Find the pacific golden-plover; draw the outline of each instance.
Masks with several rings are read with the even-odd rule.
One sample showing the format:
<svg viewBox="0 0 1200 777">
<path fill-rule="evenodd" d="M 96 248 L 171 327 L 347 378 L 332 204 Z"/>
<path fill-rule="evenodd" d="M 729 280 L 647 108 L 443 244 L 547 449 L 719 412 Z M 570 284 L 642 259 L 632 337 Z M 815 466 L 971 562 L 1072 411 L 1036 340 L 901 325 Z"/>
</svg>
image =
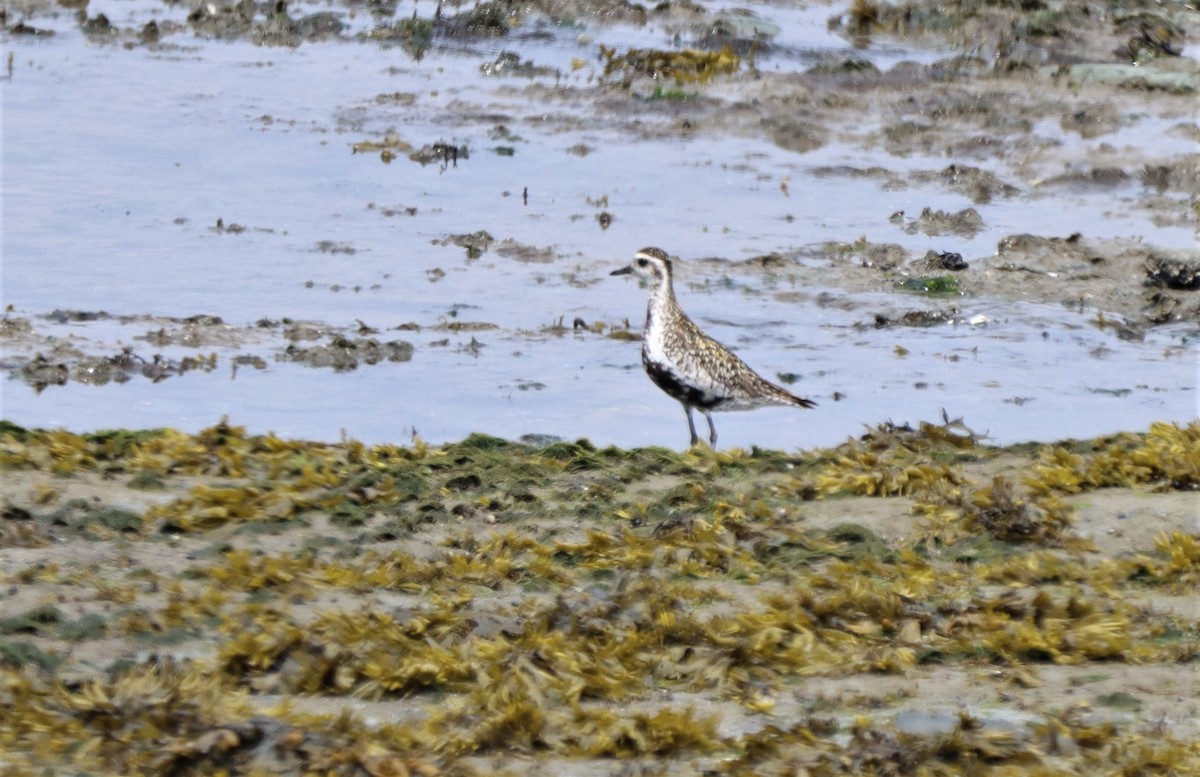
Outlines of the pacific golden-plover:
<svg viewBox="0 0 1200 777">
<path fill-rule="evenodd" d="M 649 300 L 641 350 L 643 366 L 651 379 L 658 387 L 682 404 L 686 414 L 693 447 L 699 442 L 692 416 L 692 408 L 698 408 L 708 421 L 710 445 L 715 448 L 717 437 L 711 411 L 747 410 L 770 405 L 781 405 L 805 408 L 815 407 L 815 402 L 794 395 L 761 377 L 728 349 L 701 331 L 679 306 L 672 286 L 672 263 L 663 249 L 650 247 L 638 251 L 629 265 L 614 271 L 610 275 L 634 274 L 650 283 Z"/>
</svg>

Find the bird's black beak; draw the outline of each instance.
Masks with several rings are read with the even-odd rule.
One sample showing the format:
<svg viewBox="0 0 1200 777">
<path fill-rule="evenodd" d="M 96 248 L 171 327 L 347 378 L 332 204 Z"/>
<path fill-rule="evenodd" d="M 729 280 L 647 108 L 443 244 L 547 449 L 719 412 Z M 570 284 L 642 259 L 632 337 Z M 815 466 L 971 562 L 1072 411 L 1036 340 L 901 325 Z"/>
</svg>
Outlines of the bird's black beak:
<svg viewBox="0 0 1200 777">
<path fill-rule="evenodd" d="M 610 275 L 613 276 L 628 274 L 632 274 L 633 270 L 631 265 L 627 265 L 611 272 Z"/>
</svg>

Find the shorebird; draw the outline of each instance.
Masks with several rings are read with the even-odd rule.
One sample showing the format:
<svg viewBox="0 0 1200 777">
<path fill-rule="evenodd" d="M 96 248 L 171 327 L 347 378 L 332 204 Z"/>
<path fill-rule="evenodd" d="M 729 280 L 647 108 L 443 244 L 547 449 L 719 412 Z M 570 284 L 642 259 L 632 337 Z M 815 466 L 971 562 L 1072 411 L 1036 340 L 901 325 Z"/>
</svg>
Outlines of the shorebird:
<svg viewBox="0 0 1200 777">
<path fill-rule="evenodd" d="M 649 283 L 649 298 L 641 352 L 643 365 L 651 380 L 662 390 L 684 406 L 693 447 L 699 442 L 692 415 L 693 408 L 699 409 L 709 423 L 709 445 L 715 448 L 717 437 L 711 411 L 747 410 L 770 405 L 780 405 L 807 408 L 815 407 L 815 402 L 794 395 L 761 377 L 732 352 L 702 331 L 678 305 L 672 286 L 672 264 L 665 251 L 650 247 L 638 251 L 629 265 L 614 271 L 610 275 L 633 274 Z"/>
</svg>

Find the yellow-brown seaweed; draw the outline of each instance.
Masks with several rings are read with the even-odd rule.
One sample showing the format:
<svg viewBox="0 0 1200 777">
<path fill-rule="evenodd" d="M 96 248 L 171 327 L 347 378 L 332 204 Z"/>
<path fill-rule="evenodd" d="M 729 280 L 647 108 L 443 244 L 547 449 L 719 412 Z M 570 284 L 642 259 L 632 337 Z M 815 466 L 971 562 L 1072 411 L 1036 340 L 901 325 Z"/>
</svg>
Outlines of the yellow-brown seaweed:
<svg viewBox="0 0 1200 777">
<path fill-rule="evenodd" d="M 1187 773 L 1200 767 L 1197 734 L 1087 714 L 1069 704 L 1036 706 L 1025 729 L 998 727 L 985 713 L 961 715 L 924 734 L 899 725 L 918 703 L 903 684 L 887 695 L 810 695 L 810 684 L 859 683 L 863 677 L 923 685 L 965 677 L 1001 707 L 1054 685 L 1056 672 L 1073 672 L 1082 689 L 1124 665 L 1175 672 L 1185 682 L 1200 653 L 1200 615 L 1182 606 L 1200 585 L 1200 540 L 1186 520 L 1125 551 L 1107 553 L 1077 533 L 1075 499 L 1116 487 L 1163 496 L 1193 491 L 1200 462 L 1200 425 L 1155 424 L 1145 433 L 1011 451 L 991 449 L 950 421 L 913 430 L 881 427 L 836 449 L 791 455 L 765 451 L 598 450 L 584 441 L 535 448 L 480 435 L 441 447 L 303 443 L 250 434 L 224 422 L 193 436 L 170 430 L 89 435 L 0 427 L 0 473 L 10 485 L 0 546 L 22 553 L 0 559 L 0 579 L 9 591 L 0 625 L 0 748 L 17 772 L 49 768 L 122 774 L 471 774 L 483 758 L 514 773 L 577 761 L 632 759 L 728 774 L 1089 773 L 1101 763 L 1134 772 Z M 886 504 L 905 531 L 856 524 L 852 507 L 823 524 L 815 507 Z M 1093 706 L 1140 710 L 1148 693 L 1134 687 L 1091 697 Z M 152 492 L 132 487 L 137 473 L 153 473 L 160 484 Z M 92 488 L 91 502 L 61 492 Z M 108 664 L 81 660 L 97 650 Z"/>
</svg>

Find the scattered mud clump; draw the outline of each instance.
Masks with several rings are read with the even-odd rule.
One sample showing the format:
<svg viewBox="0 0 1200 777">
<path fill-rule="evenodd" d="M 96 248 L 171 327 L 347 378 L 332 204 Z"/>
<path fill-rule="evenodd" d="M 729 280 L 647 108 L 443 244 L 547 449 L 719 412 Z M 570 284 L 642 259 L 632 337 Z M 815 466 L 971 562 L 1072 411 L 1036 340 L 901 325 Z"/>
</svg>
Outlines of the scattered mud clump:
<svg viewBox="0 0 1200 777">
<path fill-rule="evenodd" d="M 836 19 L 851 36 L 866 37 L 879 33 L 908 37 L 943 37 L 957 43 L 970 42 L 981 61 L 989 62 L 997 72 L 1010 72 L 1044 64 L 1068 64 L 1078 61 L 1101 61 L 1143 64 L 1160 57 L 1177 58 L 1184 35 L 1180 27 L 1155 12 L 1160 6 L 1139 1 L 1114 13 L 1092 13 L 1086 5 L 1034 2 L 1022 4 L 980 3 L 969 0 L 946 2 L 930 0 L 896 3 L 854 0 L 848 13 Z"/>
<path fill-rule="evenodd" d="M 735 11 L 719 13 L 715 18 L 704 18 L 699 22 L 702 26 L 702 32 L 696 39 L 696 46 L 708 51 L 719 51 L 728 48 L 739 56 L 751 59 L 757 56 L 769 56 L 772 52 L 772 40 L 782 31 L 776 23 L 758 17 L 748 10 L 740 9 Z"/>
<path fill-rule="evenodd" d="M 89 18 L 83 15 L 81 19 L 80 26 L 81 31 L 86 35 L 92 38 L 103 38 L 116 35 L 119 31 L 102 12 L 94 17 Z"/>
<path fill-rule="evenodd" d="M 1101 104 L 1093 104 L 1075 110 L 1061 117 L 1060 125 L 1064 130 L 1076 132 L 1084 139 L 1091 139 L 1115 132 L 1121 127 L 1122 123 L 1116 111 L 1112 106 Z"/>
<path fill-rule="evenodd" d="M 506 238 L 498 243 L 495 250 L 498 255 L 524 263 L 548 264 L 557 260 L 559 254 L 551 247 L 540 247 L 523 244 L 511 238 Z"/>
<path fill-rule="evenodd" d="M 105 311 L 84 311 L 69 309 L 57 309 L 46 315 L 47 320 L 57 323 L 80 322 L 88 322 L 106 320 L 113 318 L 110 314 Z"/>
<path fill-rule="evenodd" d="M 203 315 L 199 315 L 179 320 L 179 325 L 169 329 L 165 327 L 140 335 L 136 335 L 134 339 L 143 340 L 156 347 L 175 345 L 195 348 L 220 344 L 225 345 L 236 339 L 234 327 L 226 326 L 220 317 Z"/>
<path fill-rule="evenodd" d="M 466 249 L 467 259 L 477 259 L 486 252 L 495 240 L 491 234 L 484 230 L 475 232 L 451 235 L 440 241 L 434 243 L 442 246 L 453 245 Z"/>
<path fill-rule="evenodd" d="M 419 18 L 414 14 L 411 18 L 401 19 L 389 25 L 377 25 L 367 32 L 361 34 L 361 38 L 377 41 L 385 45 L 394 44 L 401 46 L 408 54 L 419 62 L 431 44 L 434 33 L 434 25 L 431 20 Z"/>
<path fill-rule="evenodd" d="M 1042 187 L 1053 187 L 1058 186 L 1082 191 L 1094 188 L 1115 188 L 1128 184 L 1134 179 L 1129 173 L 1119 167 L 1087 167 L 1079 170 L 1072 170 L 1057 176 L 1048 179 L 1042 182 Z"/>
<path fill-rule="evenodd" d="M 938 180 L 945 183 L 950 189 L 968 197 L 977 204 L 986 204 L 998 197 L 1011 198 L 1020 192 L 1017 188 L 1005 182 L 993 173 L 970 165 L 953 164 L 935 174 L 919 174 L 914 176 L 915 180 Z"/>
<path fill-rule="evenodd" d="M 763 118 L 762 124 L 767 134 L 776 145 L 783 149 L 800 153 L 806 153 L 821 147 L 826 143 L 826 133 L 822 128 L 809 122 L 780 117 Z"/>
<path fill-rule="evenodd" d="M 4 29 L 8 34 L 16 36 L 41 37 L 51 37 L 56 33 L 49 29 L 36 27 L 28 24 L 23 21 L 20 21 Z"/>
<path fill-rule="evenodd" d="M 324 240 L 319 240 L 315 246 L 315 250 L 320 253 L 327 254 L 333 254 L 352 255 L 356 254 L 358 250 L 350 243 L 344 241 Z"/>
<path fill-rule="evenodd" d="M 859 178 L 867 178 L 881 181 L 887 187 L 895 185 L 897 178 L 893 172 L 882 167 L 874 166 L 863 168 L 846 165 L 825 165 L 812 168 L 811 173 L 815 178 L 834 177 Z"/>
<path fill-rule="evenodd" d="M 32 332 L 32 326 L 28 318 L 16 316 L 3 315 L 0 319 L 0 338 L 13 338 L 27 335 Z"/>
<path fill-rule="evenodd" d="M 424 146 L 408 155 L 410 160 L 417 162 L 423 166 L 435 163 L 439 163 L 444 171 L 448 167 L 457 167 L 459 159 L 468 160 L 470 155 L 468 146 L 464 144 L 458 146 L 440 141 L 433 144 Z"/>
<path fill-rule="evenodd" d="M 968 269 L 968 264 L 959 253 L 945 251 L 939 252 L 930 250 L 920 261 L 924 269 L 936 271 L 940 270 L 961 271 Z"/>
<path fill-rule="evenodd" d="M 514 76 L 526 78 L 532 78 L 542 76 L 557 76 L 561 74 L 557 69 L 546 66 L 538 66 L 527 60 L 523 61 L 519 54 L 509 51 L 502 51 L 496 60 L 480 65 L 480 73 L 485 76 L 501 77 L 506 76 Z"/>
<path fill-rule="evenodd" d="M 481 38 L 506 36 L 520 21 L 523 5 L 499 1 L 477 3 L 472 9 L 450 16 L 443 15 L 441 3 L 432 18 L 421 18 L 414 11 L 411 17 L 403 18 L 389 24 L 381 24 L 360 35 L 362 39 L 400 45 L 413 58 L 420 61 L 436 40 L 471 40 Z"/>
<path fill-rule="evenodd" d="M 352 153 L 378 153 L 382 162 L 388 164 L 394 160 L 398 154 L 406 154 L 410 160 L 416 162 L 424 167 L 430 164 L 440 164 L 443 171 L 451 167 L 457 168 L 459 159 L 466 160 L 470 158 L 470 152 L 467 144 L 459 145 L 439 141 L 414 150 L 414 146 L 396 135 L 388 133 L 378 140 L 365 140 L 351 144 Z M 411 215 L 415 215 L 416 209 L 405 209 Z M 395 215 L 395 210 L 384 214 Z"/>
<path fill-rule="evenodd" d="M 907 262 L 911 255 L 909 251 L 899 244 L 887 243 L 872 243 L 863 238 L 853 243 L 829 243 L 824 246 L 824 251 L 830 258 L 853 261 L 865 268 L 872 268 L 885 271 L 892 270 Z"/>
<path fill-rule="evenodd" d="M 1145 297 L 1146 302 L 1143 313 L 1149 323 L 1158 324 L 1176 321 L 1200 321 L 1200 257 L 1186 260 L 1153 254 L 1145 262 L 1146 284 L 1148 288 Z"/>
<path fill-rule="evenodd" d="M 293 343 L 308 340 L 317 340 L 327 336 L 332 336 L 333 329 L 327 325 L 302 322 L 291 322 L 282 331 L 283 336 Z"/>
<path fill-rule="evenodd" d="M 955 322 L 958 310 L 952 307 L 945 310 L 915 310 L 906 312 L 897 318 L 881 313 L 874 314 L 873 328 L 879 329 L 897 327 L 909 327 L 926 328 Z"/>
<path fill-rule="evenodd" d="M 196 368 L 211 369 L 216 366 L 216 357 L 186 357 L 180 360 L 170 360 L 156 353 L 148 360 L 136 354 L 129 348 L 113 356 L 85 358 L 72 366 L 71 377 L 76 382 L 97 386 L 105 385 L 111 382 L 118 383 L 126 383 L 135 374 L 141 374 L 154 382 L 158 382 L 172 376 L 181 374 Z"/>
<path fill-rule="evenodd" d="M 187 17 L 188 24 L 198 36 L 216 39 L 235 39 L 244 37 L 259 45 L 270 46 L 297 46 L 303 43 L 340 37 L 345 26 L 335 13 L 320 12 L 296 18 L 289 15 L 287 2 L 278 0 L 268 4 L 257 4 L 249 0 L 239 0 L 234 3 L 199 3 Z"/>
<path fill-rule="evenodd" d="M 879 68 L 869 60 L 857 57 L 837 57 L 837 58 L 820 62 L 807 70 L 806 74 L 817 75 L 858 74 L 862 73 L 876 75 L 880 73 Z"/>
<path fill-rule="evenodd" d="M 967 208 L 961 211 L 950 213 L 925 207 L 919 217 L 904 226 L 905 231 L 910 234 L 914 234 L 919 231 L 930 236 L 935 236 L 949 233 L 971 238 L 984 228 L 984 222 L 979 213 L 973 208 Z"/>
<path fill-rule="evenodd" d="M 1193 290 L 1200 289 L 1200 260 L 1188 261 L 1157 255 L 1152 255 L 1146 261 L 1145 267 L 1147 277 L 1146 284 L 1152 286 L 1159 286 L 1179 290 Z"/>
<path fill-rule="evenodd" d="M 1007 236 L 999 241 L 996 252 L 1000 255 L 1011 253 L 1021 253 L 1042 255 L 1067 253 L 1080 253 L 1082 244 L 1082 233 L 1073 233 L 1066 238 L 1052 237 L 1046 237 L 1024 233 Z"/>
<path fill-rule="evenodd" d="M 1178 296 L 1164 291 L 1159 290 L 1150 292 L 1146 296 L 1146 304 L 1141 313 L 1149 324 L 1165 324 L 1180 321 L 1200 321 L 1200 299 L 1193 298 L 1186 300 Z"/>
<path fill-rule="evenodd" d="M 234 380 L 240 366 L 263 370 L 273 354 L 275 362 L 289 362 L 344 371 L 385 362 L 403 362 L 411 360 L 415 347 L 401 340 L 383 342 L 369 336 L 379 332 L 361 321 L 354 327 L 337 327 L 315 322 L 263 319 L 250 326 L 232 326 L 216 316 L 203 314 L 182 318 L 112 315 L 60 310 L 43 317 L 53 322 L 75 324 L 66 336 L 39 331 L 33 320 L 11 316 L 0 318 L 0 341 L 6 352 L 0 359 L 0 370 L 38 390 L 74 382 L 97 386 L 125 383 L 140 376 L 155 383 L 194 371 L 213 372 L 222 360 L 227 360 Z M 213 349 L 207 353 L 143 353 L 131 346 L 122 346 L 114 353 L 89 338 L 85 323 L 115 319 L 127 326 L 140 326 L 144 329 L 129 337 L 163 349 Z M 413 332 L 421 327 L 410 322 L 393 328 Z M 325 339 L 322 345 L 300 345 Z M 252 347 L 263 348 L 262 353 L 253 353 Z"/>
<path fill-rule="evenodd" d="M 373 338 L 351 338 L 336 336 L 327 344 L 309 347 L 290 345 L 281 353 L 276 355 L 276 361 L 294 362 L 317 368 L 331 368 L 337 371 L 356 370 L 360 362 L 371 365 L 384 361 L 395 362 L 406 362 L 411 360 L 414 350 L 413 344 L 403 341 L 393 341 L 382 343 Z"/>
<path fill-rule="evenodd" d="M 34 358 L 19 368 L 17 373 L 21 379 L 40 392 L 49 386 L 58 386 L 65 385 L 70 375 L 68 366 L 62 363 L 51 361 L 41 354 L 37 354 Z"/>
<path fill-rule="evenodd" d="M 996 257 L 1005 261 L 1000 269 L 1028 272 L 1040 274 L 1090 271 L 1091 267 L 1102 262 L 1095 252 L 1089 251 L 1086 242 L 1078 232 L 1065 238 L 1036 236 L 1029 234 L 1010 235 L 1000 240 L 997 247 Z"/>
<path fill-rule="evenodd" d="M 412 145 L 403 140 L 399 136 L 392 134 L 387 134 L 380 140 L 368 140 L 355 143 L 351 145 L 352 153 L 378 153 L 385 164 L 394 160 L 397 153 L 407 153 L 412 151 Z"/>
<path fill-rule="evenodd" d="M 1087 240 L 1077 233 L 1064 238 L 1020 234 L 1007 236 L 999 241 L 993 267 L 1002 271 L 1027 274 L 1037 279 L 1036 284 L 1020 283 L 1024 293 L 1052 300 L 1057 293 L 1064 304 L 1082 309 L 1087 306 L 1123 313 L 1131 326 L 1154 325 L 1186 320 L 1200 320 L 1200 278 L 1200 255 L 1193 251 L 1172 251 L 1129 240 Z M 1000 276 L 990 275 L 978 279 L 979 290 L 990 291 Z"/>
<path fill-rule="evenodd" d="M 196 370 L 207 372 L 217 368 L 216 354 L 170 358 L 156 353 L 146 359 L 127 348 L 118 353 L 108 356 L 85 356 L 71 360 L 51 359 L 39 353 L 16 369 L 15 374 L 39 393 L 49 386 L 61 386 L 70 381 L 96 386 L 127 382 L 133 377 L 139 375 L 155 383 Z"/>
</svg>

